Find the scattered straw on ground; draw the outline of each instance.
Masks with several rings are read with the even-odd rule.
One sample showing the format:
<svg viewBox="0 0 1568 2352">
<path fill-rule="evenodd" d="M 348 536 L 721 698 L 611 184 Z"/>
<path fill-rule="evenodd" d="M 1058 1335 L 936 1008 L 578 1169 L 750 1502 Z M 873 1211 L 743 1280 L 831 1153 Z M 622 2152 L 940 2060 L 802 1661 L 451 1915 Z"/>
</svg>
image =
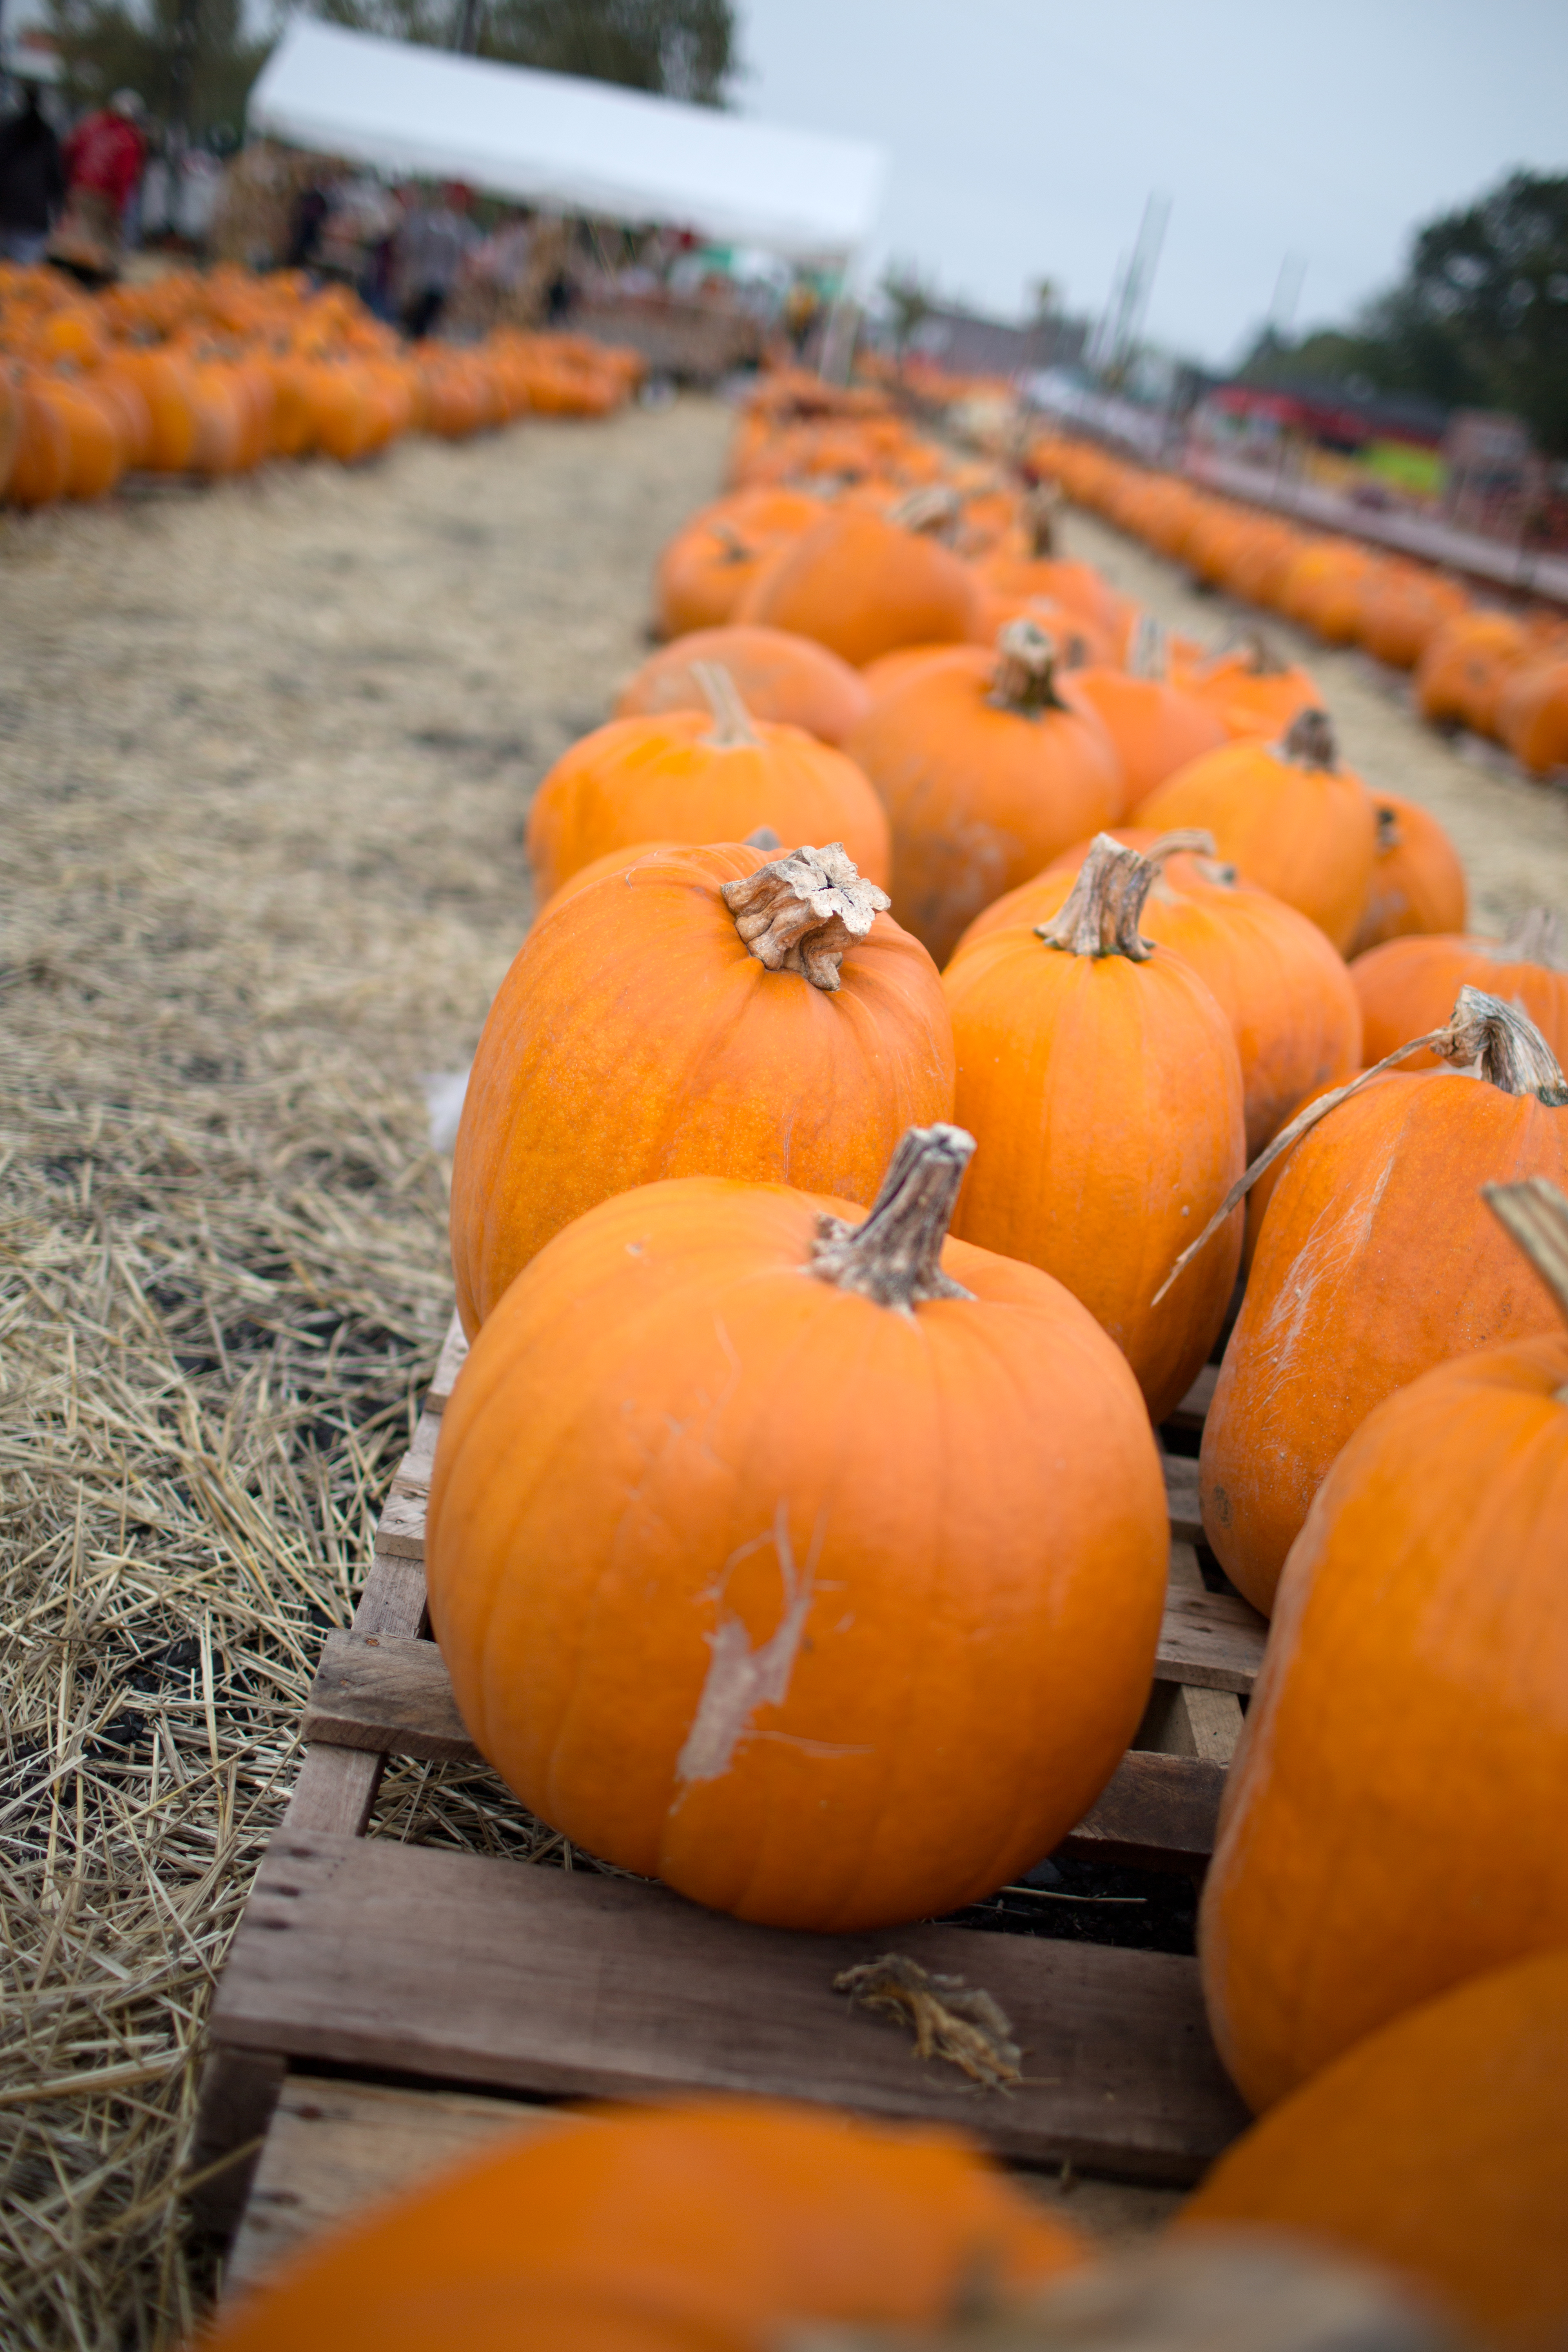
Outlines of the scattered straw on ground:
<svg viewBox="0 0 1568 2352">
<path fill-rule="evenodd" d="M 294 1730 L 323 1628 L 347 1620 L 374 1519 L 448 1314 L 444 1169 L 429 1147 L 420 1075 L 461 1067 L 529 910 L 520 833 L 530 784 L 563 745 L 603 716 L 610 681 L 638 657 L 648 561 L 661 536 L 715 486 L 726 426 L 717 410 L 689 403 L 666 417 L 525 430 L 460 450 L 413 444 L 363 474 L 298 468 L 255 483 L 0 523 L 0 1503 L 6 1742 L 0 1776 L 0 2337 L 7 2347 L 147 2347 L 188 2327 L 208 2280 L 180 2210 L 207 1994 L 297 1763 Z M 485 1776 L 410 1769 L 389 1779 L 381 1817 L 391 1832 L 549 1852 Z"/>
</svg>

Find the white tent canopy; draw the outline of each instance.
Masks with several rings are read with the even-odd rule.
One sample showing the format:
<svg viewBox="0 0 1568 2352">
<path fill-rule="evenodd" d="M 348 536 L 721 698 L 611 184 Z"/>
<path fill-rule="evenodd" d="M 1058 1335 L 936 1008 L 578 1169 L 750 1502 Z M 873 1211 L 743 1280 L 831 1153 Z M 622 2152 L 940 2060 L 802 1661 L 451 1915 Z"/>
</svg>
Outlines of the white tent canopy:
<svg viewBox="0 0 1568 2352">
<path fill-rule="evenodd" d="M 860 142 L 796 131 L 605 84 L 479 59 L 295 17 L 249 95 L 247 120 L 252 132 L 405 175 L 464 181 L 496 195 L 627 223 L 677 225 L 719 242 L 761 247 L 798 261 L 844 261 L 860 248 L 874 223 L 886 168 L 882 151 Z"/>
</svg>

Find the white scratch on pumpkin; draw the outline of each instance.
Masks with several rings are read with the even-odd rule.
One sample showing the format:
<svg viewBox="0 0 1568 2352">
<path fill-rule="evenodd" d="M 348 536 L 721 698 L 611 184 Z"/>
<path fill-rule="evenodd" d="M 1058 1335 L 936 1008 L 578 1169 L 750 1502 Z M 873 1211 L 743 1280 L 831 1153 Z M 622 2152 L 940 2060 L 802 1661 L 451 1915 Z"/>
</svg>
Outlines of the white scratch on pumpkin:
<svg viewBox="0 0 1568 2352">
<path fill-rule="evenodd" d="M 784 1610 L 774 1633 L 753 1651 L 744 1622 L 737 1615 L 721 1616 L 716 1629 L 706 1637 L 712 1654 L 697 1711 L 676 1765 L 677 1779 L 684 1783 L 718 1778 L 729 1769 L 736 1747 L 750 1729 L 752 1714 L 760 1706 L 784 1704 L 813 1599 L 810 1561 L 803 1573 L 796 1570 L 788 1533 L 786 1506 L 780 1502 L 772 1536 L 784 1589 Z"/>
</svg>

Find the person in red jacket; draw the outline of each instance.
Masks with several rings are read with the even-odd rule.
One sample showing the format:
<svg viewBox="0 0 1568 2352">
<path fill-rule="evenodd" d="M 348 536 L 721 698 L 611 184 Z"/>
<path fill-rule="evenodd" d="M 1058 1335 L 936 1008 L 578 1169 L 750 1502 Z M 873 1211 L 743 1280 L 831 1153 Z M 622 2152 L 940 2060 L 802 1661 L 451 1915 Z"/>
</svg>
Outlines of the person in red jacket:
<svg viewBox="0 0 1568 2352">
<path fill-rule="evenodd" d="M 117 267 L 125 209 L 141 179 L 146 153 L 144 105 L 135 91 L 123 89 L 113 95 L 107 107 L 83 119 L 69 134 L 63 150 L 68 186 L 66 215 L 52 247 L 54 257 L 75 268 L 110 276 Z"/>
</svg>

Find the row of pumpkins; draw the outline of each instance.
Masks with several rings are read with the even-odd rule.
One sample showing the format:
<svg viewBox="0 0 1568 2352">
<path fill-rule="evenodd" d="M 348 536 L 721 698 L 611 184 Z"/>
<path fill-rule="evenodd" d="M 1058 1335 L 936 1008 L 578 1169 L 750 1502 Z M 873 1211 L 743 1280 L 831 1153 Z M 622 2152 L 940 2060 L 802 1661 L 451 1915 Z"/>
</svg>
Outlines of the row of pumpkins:
<svg viewBox="0 0 1568 2352">
<path fill-rule="evenodd" d="M 1470 598 L 1458 583 L 1421 562 L 1377 552 L 1351 539 L 1317 532 L 1170 476 L 1127 464 L 1087 445 L 1047 435 L 1030 445 L 1029 468 L 1190 570 L 1205 584 L 1285 616 L 1334 645 L 1358 645 L 1383 663 L 1413 672 L 1415 706 L 1435 725 L 1463 728 L 1502 743 L 1536 780 L 1568 766 L 1568 619 L 1555 612 L 1513 613 Z"/>
<path fill-rule="evenodd" d="M 1204 1520 L 1219 1562 L 1273 1622 L 1202 1903 L 1203 1985 L 1219 2051 L 1258 2118 L 1185 2208 L 1177 2231 L 1267 2220 L 1394 2264 L 1494 2343 L 1542 2348 L 1568 2324 L 1561 2209 L 1568 2189 L 1568 990 L 1544 917 L 1510 942 L 1466 935 L 1463 874 L 1438 826 L 1346 769 L 1311 680 L 1260 652 L 1166 645 L 1089 569 L 1036 552 L 1039 520 L 1021 485 L 952 461 L 866 394 L 833 394 L 769 380 L 740 427 L 735 488 L 676 536 L 658 571 L 666 645 L 540 785 L 527 829 L 541 910 L 489 1013 L 455 1150 L 451 1248 L 470 1356 L 442 1420 L 426 1537 L 430 1615 L 468 1732 L 527 1806 L 589 1853 L 750 1922 L 839 1934 L 944 1915 L 1008 1883 L 1057 1846 L 1108 1782 L 1145 1708 L 1165 1597 L 1170 1525 L 1156 1429 L 1218 1347 L 1245 1254 L 1250 1265 L 1203 1442 Z M 725 2108 L 590 2118 L 510 2149 L 319 2252 L 230 2323 L 224 2345 L 773 2345 L 781 2317 L 937 2324 L 975 2278 L 1019 2290 L 1083 2253 L 975 2158 L 831 2116 Z"/>
<path fill-rule="evenodd" d="M 89 294 L 58 271 L 0 264 L 0 499 L 24 509 L 107 495 L 131 469 L 216 476 L 247 471 L 267 459 L 321 456 L 355 463 L 412 430 L 458 440 L 531 413 L 603 416 L 625 402 L 643 373 L 637 355 L 574 338 L 498 330 L 476 344 L 406 346 L 344 287 L 316 288 L 300 272 L 258 277 L 228 265 L 205 275 L 177 270 L 150 283 Z"/>
</svg>

